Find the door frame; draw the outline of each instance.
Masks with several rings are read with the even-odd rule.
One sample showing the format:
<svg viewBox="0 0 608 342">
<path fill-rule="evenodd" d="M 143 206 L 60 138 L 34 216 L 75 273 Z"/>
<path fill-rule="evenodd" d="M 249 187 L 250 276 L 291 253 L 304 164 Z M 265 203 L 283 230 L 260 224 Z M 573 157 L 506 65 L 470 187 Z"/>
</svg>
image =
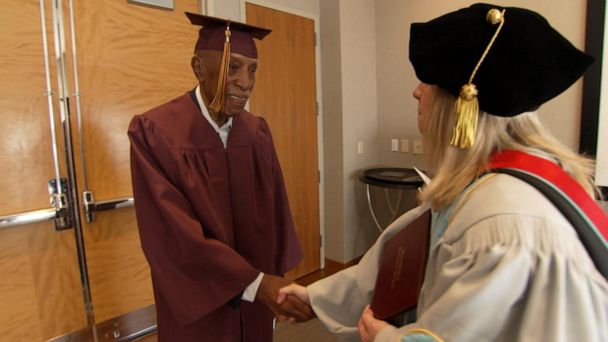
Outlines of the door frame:
<svg viewBox="0 0 608 342">
<path fill-rule="evenodd" d="M 314 24 L 316 44 L 315 45 L 315 73 L 316 89 L 317 109 L 318 113 L 317 118 L 317 162 L 319 173 L 318 194 L 319 192 L 319 230 L 321 242 L 320 251 L 320 267 L 322 270 L 325 266 L 325 246 L 324 207 L 324 191 L 323 146 L 323 119 L 322 102 L 321 73 L 321 52 L 320 29 L 320 20 L 318 15 L 305 12 L 286 6 L 282 6 L 266 0 L 239 0 L 240 4 L 240 18 L 241 22 L 246 23 L 246 3 L 267 7 L 276 10 L 313 20 Z M 207 0 L 208 2 L 214 0 Z"/>
<path fill-rule="evenodd" d="M 213 16 L 214 14 L 214 0 L 199 0 L 199 13 L 204 15 Z"/>
</svg>

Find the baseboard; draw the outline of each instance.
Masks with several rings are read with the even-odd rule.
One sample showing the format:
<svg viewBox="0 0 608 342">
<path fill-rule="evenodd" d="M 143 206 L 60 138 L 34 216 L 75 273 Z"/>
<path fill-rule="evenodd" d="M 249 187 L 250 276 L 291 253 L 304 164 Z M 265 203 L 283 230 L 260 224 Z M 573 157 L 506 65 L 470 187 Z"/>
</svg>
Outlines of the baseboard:
<svg viewBox="0 0 608 342">
<path fill-rule="evenodd" d="M 295 280 L 296 283 L 306 286 L 318 280 L 322 279 L 349 267 L 356 265 L 360 261 L 361 257 L 355 259 L 346 263 L 337 262 L 330 259 L 325 258 L 325 268 L 311 273 Z"/>
<path fill-rule="evenodd" d="M 128 313 L 97 324 L 95 327 L 90 327 L 51 339 L 47 342 L 102 341 L 133 341 L 149 334 L 155 333 L 157 328 L 156 323 L 156 313 L 154 305 L 151 305 Z"/>
</svg>

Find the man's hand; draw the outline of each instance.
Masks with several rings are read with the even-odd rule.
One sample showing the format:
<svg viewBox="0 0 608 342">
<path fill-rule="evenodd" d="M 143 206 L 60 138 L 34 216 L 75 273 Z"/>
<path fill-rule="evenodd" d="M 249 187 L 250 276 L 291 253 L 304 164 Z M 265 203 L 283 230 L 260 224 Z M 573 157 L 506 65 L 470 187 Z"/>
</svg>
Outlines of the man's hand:
<svg viewBox="0 0 608 342">
<path fill-rule="evenodd" d="M 389 325 L 387 322 L 374 318 L 373 312 L 367 304 L 358 323 L 358 327 L 362 342 L 372 342 L 375 338 L 378 333 L 384 328 Z"/>
<path fill-rule="evenodd" d="M 279 289 L 290 284 L 288 281 L 283 278 L 276 276 L 264 274 L 256 295 L 256 299 L 263 303 L 274 312 L 275 316 L 282 320 L 288 319 L 292 322 L 302 322 L 307 321 L 314 317 L 312 310 L 308 304 L 304 302 L 296 296 L 288 296 L 279 304 L 277 300 L 279 296 Z"/>
</svg>

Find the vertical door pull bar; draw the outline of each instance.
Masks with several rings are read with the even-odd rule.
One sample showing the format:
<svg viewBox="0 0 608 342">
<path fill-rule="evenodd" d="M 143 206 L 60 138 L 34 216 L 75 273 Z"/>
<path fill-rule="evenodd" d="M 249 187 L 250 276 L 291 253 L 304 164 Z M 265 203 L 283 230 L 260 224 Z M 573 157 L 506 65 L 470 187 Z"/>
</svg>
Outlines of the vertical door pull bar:
<svg viewBox="0 0 608 342">
<path fill-rule="evenodd" d="M 68 97 L 69 87 L 66 72 L 66 57 L 65 34 L 63 15 L 62 0 L 52 0 L 55 52 L 59 98 L 59 106 L 61 115 L 64 141 L 65 147 L 65 155 L 68 187 L 70 191 L 68 193 L 68 204 L 71 209 L 69 212 L 74 227 L 74 231 L 80 275 L 85 312 L 88 326 L 92 331 L 94 341 L 98 341 L 97 336 L 87 263 L 83 230 L 80 212 L 78 193 L 78 189 L 76 178 L 74 155 L 74 147 L 72 141 L 71 120 L 70 116 L 69 95 Z M 72 0 L 69 5 L 72 6 Z"/>
<path fill-rule="evenodd" d="M 80 97 L 83 95 L 80 91 L 79 85 L 78 64 L 78 57 L 76 49 L 76 30 L 74 22 L 74 7 L 73 0 L 69 0 L 70 29 L 70 33 L 72 52 L 73 77 L 74 83 L 74 97 L 76 108 L 77 121 L 78 135 L 80 151 L 83 186 L 85 192 L 89 190 L 89 185 L 87 176 L 84 141 L 83 123 Z"/>
<path fill-rule="evenodd" d="M 47 98 L 51 135 L 51 145 L 53 156 L 55 177 L 56 183 L 60 183 L 60 177 L 58 152 L 55 121 L 54 116 L 55 118 L 53 103 L 50 70 L 49 65 L 48 42 L 46 31 L 46 20 L 44 6 L 44 1 L 40 0 L 41 22 L 42 37 L 46 84 L 46 91 L 44 94 Z M 61 194 L 61 186 L 58 190 L 59 194 Z"/>
</svg>

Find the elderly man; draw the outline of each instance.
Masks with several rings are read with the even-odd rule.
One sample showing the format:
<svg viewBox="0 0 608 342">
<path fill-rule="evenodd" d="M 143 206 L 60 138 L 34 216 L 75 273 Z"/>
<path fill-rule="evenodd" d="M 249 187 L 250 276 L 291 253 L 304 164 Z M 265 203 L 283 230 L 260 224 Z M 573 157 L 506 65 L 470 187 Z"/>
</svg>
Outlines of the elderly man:
<svg viewBox="0 0 608 342">
<path fill-rule="evenodd" d="M 191 62 L 199 86 L 191 91 L 132 119 L 128 132 L 131 143 L 131 168 L 136 212 L 142 247 L 151 268 L 157 312 L 159 341 L 272 341 L 273 317 L 284 315 L 306 320 L 312 312 L 294 296 L 286 304 L 276 305 L 277 289 L 289 283 L 281 277 L 301 260 L 302 254 L 294 229 L 281 171 L 268 125 L 264 120 L 243 110 L 254 86 L 257 63 L 257 51 L 253 38 L 262 39 L 270 30 L 186 12 L 192 24 L 202 26 Z"/>
</svg>

